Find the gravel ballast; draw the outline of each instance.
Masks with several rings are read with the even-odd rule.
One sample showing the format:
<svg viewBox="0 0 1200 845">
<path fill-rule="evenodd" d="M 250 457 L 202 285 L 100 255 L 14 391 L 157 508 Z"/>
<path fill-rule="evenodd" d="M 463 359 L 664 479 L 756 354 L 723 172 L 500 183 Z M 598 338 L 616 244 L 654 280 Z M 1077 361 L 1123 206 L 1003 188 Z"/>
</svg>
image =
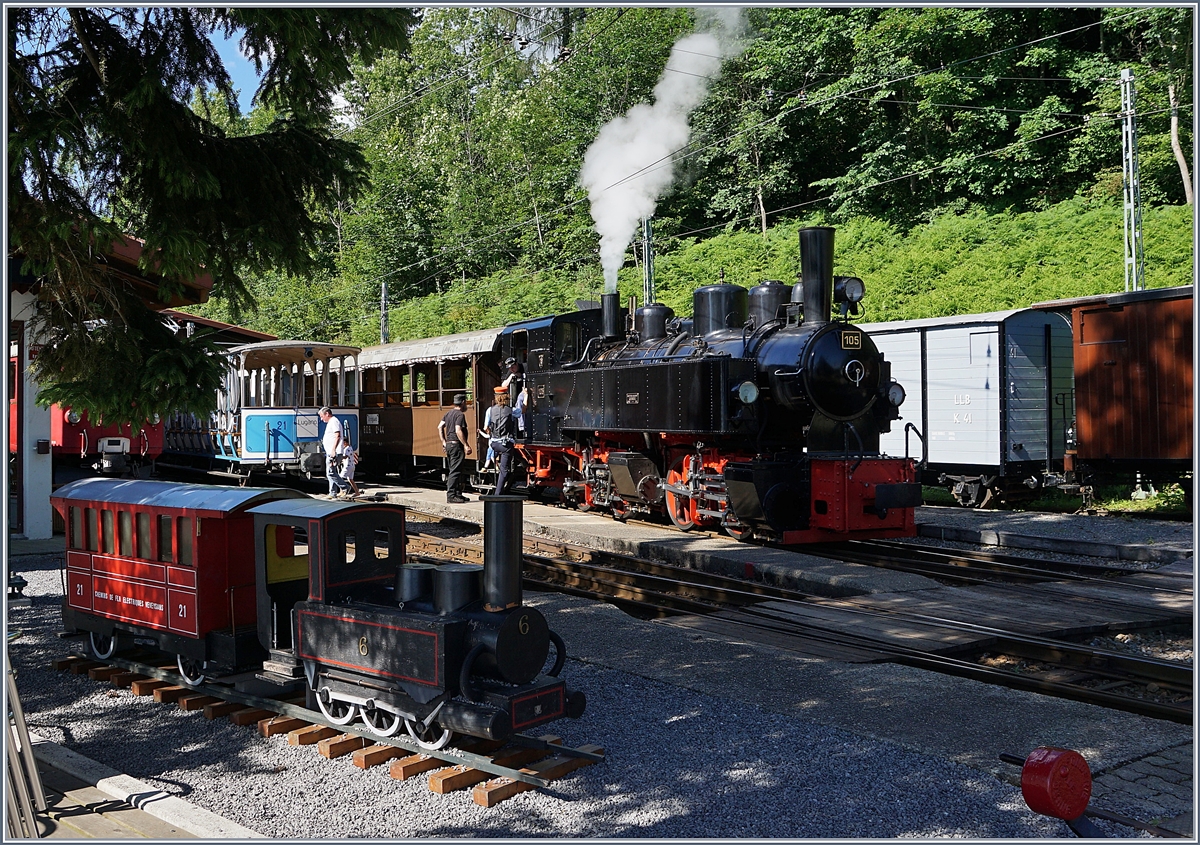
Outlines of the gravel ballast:
<svg viewBox="0 0 1200 845">
<path fill-rule="evenodd" d="M 1004 838 L 1070 836 L 1064 823 L 1036 815 L 1027 808 L 1018 789 L 984 771 L 883 740 L 747 703 L 746 689 L 728 698 L 589 662 L 586 652 L 570 658 L 562 674 L 570 686 L 585 691 L 589 704 L 583 719 L 549 726 L 569 745 L 603 745 L 608 760 L 573 773 L 548 791 L 529 791 L 488 810 L 472 803 L 469 789 L 448 795 L 431 794 L 423 775 L 402 783 L 389 778 L 387 764 L 361 772 L 346 758 L 326 761 L 311 747 L 289 747 L 285 735 L 264 739 L 252 730 L 177 709 L 86 678 L 50 669 L 50 661 L 67 653 L 72 642 L 59 639 L 61 588 L 57 560 L 21 563 L 32 607 L 10 611 L 9 625 L 24 632 L 9 648 L 30 727 L 40 735 L 272 838 L 551 837 L 759 838 L 894 837 Z M 616 614 L 606 619 L 650 636 L 661 626 Z M 1116 827 L 1111 832 L 1129 837 L 1129 829 Z"/>
</svg>

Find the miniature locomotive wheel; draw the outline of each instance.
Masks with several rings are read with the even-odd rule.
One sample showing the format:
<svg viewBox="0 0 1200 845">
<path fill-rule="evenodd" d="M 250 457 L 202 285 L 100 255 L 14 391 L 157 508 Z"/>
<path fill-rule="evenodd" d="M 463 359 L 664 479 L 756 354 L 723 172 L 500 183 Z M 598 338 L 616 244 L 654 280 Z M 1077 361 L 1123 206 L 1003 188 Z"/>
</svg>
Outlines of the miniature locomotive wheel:
<svg viewBox="0 0 1200 845">
<path fill-rule="evenodd" d="M 433 751 L 443 749 L 450 741 L 454 733 L 447 728 L 442 727 L 436 722 L 428 726 L 405 718 L 404 723 L 409 736 L 422 748 Z"/>
<path fill-rule="evenodd" d="M 115 635 L 105 635 L 94 632 L 90 632 L 90 644 L 92 652 L 97 659 L 106 660 L 114 655 L 116 650 L 117 642 Z"/>
<path fill-rule="evenodd" d="M 336 725 L 348 725 L 358 716 L 359 708 L 355 704 L 331 698 L 326 691 L 322 689 L 316 696 L 318 707 L 321 713 L 332 723 Z M 324 700 L 329 696 L 329 701 Z"/>
<path fill-rule="evenodd" d="M 696 523 L 692 515 L 692 502 L 690 497 L 681 496 L 668 489 L 664 493 L 664 500 L 667 512 L 673 524 L 682 531 L 690 531 L 696 527 Z M 672 466 L 667 475 L 667 484 L 674 486 L 684 486 L 686 482 L 685 469 L 686 457 L 680 457 Z"/>
<path fill-rule="evenodd" d="M 205 662 L 177 655 L 177 667 L 182 680 L 187 686 L 198 686 L 204 683 L 206 676 L 204 672 Z"/>
<path fill-rule="evenodd" d="M 396 714 L 377 708 L 369 710 L 362 708 L 361 713 L 361 718 L 371 732 L 379 736 L 386 737 L 394 736 L 398 732 L 401 725 L 401 717 Z"/>
</svg>

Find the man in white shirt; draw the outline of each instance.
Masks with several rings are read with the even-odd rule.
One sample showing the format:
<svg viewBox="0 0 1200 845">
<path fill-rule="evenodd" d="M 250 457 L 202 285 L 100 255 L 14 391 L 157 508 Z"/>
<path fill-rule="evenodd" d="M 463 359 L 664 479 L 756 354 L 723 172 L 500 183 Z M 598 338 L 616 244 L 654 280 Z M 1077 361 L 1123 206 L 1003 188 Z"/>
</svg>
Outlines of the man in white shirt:
<svg viewBox="0 0 1200 845">
<path fill-rule="evenodd" d="M 326 406 L 321 408 L 318 413 L 320 420 L 326 424 L 322 438 L 322 444 L 326 457 L 326 473 L 329 484 L 329 490 L 328 497 L 332 499 L 338 498 L 340 493 L 344 493 L 348 498 L 350 493 L 350 487 L 341 476 L 339 469 L 335 464 L 335 457 L 339 455 L 343 440 L 341 423 L 333 414 L 330 408 Z"/>
</svg>

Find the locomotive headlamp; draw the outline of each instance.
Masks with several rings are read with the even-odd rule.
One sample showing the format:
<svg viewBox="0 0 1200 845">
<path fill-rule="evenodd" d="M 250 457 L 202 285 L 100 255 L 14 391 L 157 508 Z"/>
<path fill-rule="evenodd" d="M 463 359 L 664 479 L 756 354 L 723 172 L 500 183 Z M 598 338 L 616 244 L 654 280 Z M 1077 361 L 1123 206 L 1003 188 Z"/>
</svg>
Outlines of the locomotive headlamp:
<svg viewBox="0 0 1200 845">
<path fill-rule="evenodd" d="M 856 277 L 834 277 L 834 302 L 859 303 L 865 295 L 865 286 L 862 280 Z"/>
<path fill-rule="evenodd" d="M 79 412 L 73 409 L 69 409 L 66 414 L 66 419 L 69 424 L 74 425 L 78 424 L 81 420 L 81 416 Z"/>
<path fill-rule="evenodd" d="M 760 391 L 756 384 L 750 381 L 746 381 L 739 384 L 736 390 L 739 400 L 744 404 L 748 405 L 754 403 L 759 396 Z"/>
<path fill-rule="evenodd" d="M 887 393 L 887 399 L 894 407 L 898 407 L 905 401 L 906 393 L 903 387 L 898 382 L 892 382 L 889 387 Z"/>
</svg>

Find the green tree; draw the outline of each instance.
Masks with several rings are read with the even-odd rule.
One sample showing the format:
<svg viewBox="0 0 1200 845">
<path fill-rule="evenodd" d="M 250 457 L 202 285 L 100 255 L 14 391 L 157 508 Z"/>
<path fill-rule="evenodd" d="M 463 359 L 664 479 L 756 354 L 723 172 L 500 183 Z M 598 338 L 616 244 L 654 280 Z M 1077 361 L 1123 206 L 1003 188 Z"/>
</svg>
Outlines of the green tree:
<svg viewBox="0 0 1200 845">
<path fill-rule="evenodd" d="M 154 270 L 164 302 L 179 292 L 181 281 L 209 273 L 230 303 L 246 302 L 245 271 L 276 267 L 296 274 L 311 270 L 328 225 L 317 211 L 362 188 L 367 178 L 365 160 L 354 145 L 331 132 L 332 93 L 351 78 L 352 58 L 370 62 L 384 48 L 405 49 L 413 13 L 394 9 L 13 8 L 9 16 L 9 219 L 11 248 L 41 283 L 44 317 L 58 345 L 102 354 L 112 372 L 131 372 L 153 360 L 164 334 L 142 330 L 143 359 L 133 355 L 129 344 L 103 344 L 87 331 L 87 322 L 100 319 L 114 333 L 146 325 L 144 305 L 103 262 L 93 259 L 124 232 L 144 239 L 143 270 Z M 231 115 L 236 111 L 230 80 L 213 43 L 213 37 L 237 35 L 263 76 L 255 100 L 274 111 L 270 125 L 252 134 L 235 134 L 189 107 L 199 86 L 219 93 L 205 102 Z M 39 356 L 35 372 L 44 388 L 70 384 L 75 407 L 104 409 L 109 387 L 76 356 Z M 217 363 L 199 354 L 195 380 L 170 388 L 181 407 L 201 406 Z M 171 374 L 150 371 L 127 401 L 130 418 L 156 405 Z M 121 412 L 109 407 L 105 418 L 115 422 Z"/>
</svg>

